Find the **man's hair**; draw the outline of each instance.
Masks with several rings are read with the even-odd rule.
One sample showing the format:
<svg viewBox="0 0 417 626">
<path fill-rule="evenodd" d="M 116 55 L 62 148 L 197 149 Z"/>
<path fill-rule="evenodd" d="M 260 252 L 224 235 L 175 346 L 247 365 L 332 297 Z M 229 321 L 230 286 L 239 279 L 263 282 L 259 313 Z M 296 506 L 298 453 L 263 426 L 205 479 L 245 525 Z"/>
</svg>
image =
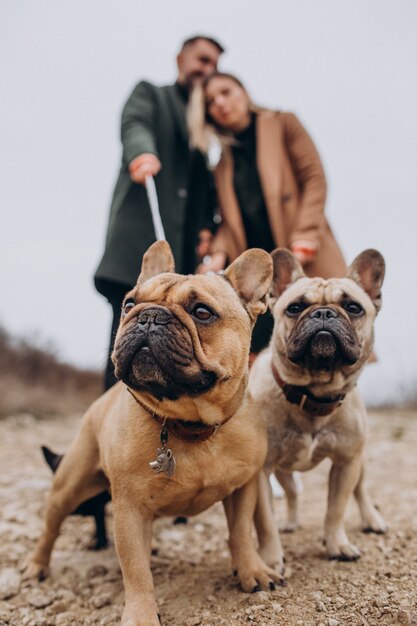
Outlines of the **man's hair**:
<svg viewBox="0 0 417 626">
<path fill-rule="evenodd" d="M 218 49 L 221 54 L 225 52 L 225 48 L 215 39 L 211 37 L 204 35 L 198 34 L 189 38 L 184 41 L 181 48 L 181 52 L 187 47 L 194 44 L 199 40 L 203 40 L 207 41 L 212 44 Z"/>
</svg>

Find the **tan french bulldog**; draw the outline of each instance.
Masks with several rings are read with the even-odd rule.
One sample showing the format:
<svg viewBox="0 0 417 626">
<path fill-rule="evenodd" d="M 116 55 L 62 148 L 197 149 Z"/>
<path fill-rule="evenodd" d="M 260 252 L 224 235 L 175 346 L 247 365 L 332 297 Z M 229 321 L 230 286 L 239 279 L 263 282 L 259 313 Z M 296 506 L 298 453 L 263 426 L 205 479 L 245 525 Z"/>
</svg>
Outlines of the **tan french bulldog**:
<svg viewBox="0 0 417 626">
<path fill-rule="evenodd" d="M 384 258 L 375 250 L 366 250 L 354 260 L 344 279 L 307 278 L 298 262 L 288 250 L 278 249 L 272 253 L 274 269 L 270 304 L 274 319 L 274 330 L 269 348 L 257 358 L 251 371 L 248 388 L 249 400 L 255 402 L 259 416 L 267 418 L 269 447 L 265 467 L 266 476 L 274 472 L 286 494 L 288 513 L 288 530 L 294 530 L 298 524 L 297 492 L 293 476 L 293 471 L 308 471 L 328 456 L 332 461 L 324 535 L 327 554 L 331 559 L 354 560 L 360 557 L 360 551 L 350 542 L 344 529 L 343 520 L 348 498 L 353 492 L 357 500 L 365 530 L 381 533 L 386 531 L 386 524 L 371 502 L 364 485 L 364 450 L 367 428 L 366 410 L 356 387 L 357 380 L 373 349 L 374 320 L 381 307 L 381 289 L 385 269 Z M 283 563 L 283 556 L 279 536 L 271 509 L 268 481 L 263 479 L 256 519 L 261 555 L 270 565 Z"/>
<path fill-rule="evenodd" d="M 184 276 L 175 274 L 172 254 L 167 242 L 156 242 L 145 254 L 137 285 L 125 298 L 113 355 L 117 376 L 121 381 L 94 403 L 85 415 L 80 431 L 58 468 L 47 506 L 45 529 L 26 569 L 25 576 L 43 578 L 46 574 L 52 548 L 63 519 L 83 501 L 106 489 L 111 490 L 114 518 L 114 536 L 125 585 L 125 606 L 122 619 L 123 626 L 158 626 L 159 620 L 150 567 L 152 521 L 160 516 L 194 515 L 223 499 L 229 529 L 232 564 L 245 591 L 274 588 L 282 577 L 260 560 L 251 535 L 253 516 L 256 504 L 258 474 L 263 465 L 267 449 L 266 427 L 256 416 L 244 396 L 248 373 L 248 355 L 252 327 L 258 314 L 266 309 L 264 302 L 272 279 L 272 259 L 265 251 L 255 249 L 245 252 L 220 276 Z"/>
</svg>

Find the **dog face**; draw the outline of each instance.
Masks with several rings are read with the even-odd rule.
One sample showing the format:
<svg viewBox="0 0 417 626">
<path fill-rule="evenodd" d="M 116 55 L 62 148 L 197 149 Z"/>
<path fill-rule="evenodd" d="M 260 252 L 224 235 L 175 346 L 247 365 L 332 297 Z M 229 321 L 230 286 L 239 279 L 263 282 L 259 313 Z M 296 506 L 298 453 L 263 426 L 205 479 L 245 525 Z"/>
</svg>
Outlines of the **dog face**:
<svg viewBox="0 0 417 626">
<path fill-rule="evenodd" d="M 172 254 L 167 242 L 156 242 L 145 255 L 136 287 L 126 295 L 113 354 L 116 376 L 132 389 L 147 392 L 159 400 L 175 400 L 183 396 L 193 397 L 205 395 L 211 400 L 220 388 L 223 400 L 240 384 L 246 372 L 251 330 L 257 314 L 266 310 L 264 300 L 272 278 L 272 262 L 270 256 L 262 250 L 248 250 L 228 268 L 223 276 L 214 275 L 184 276 L 175 274 Z"/>
<path fill-rule="evenodd" d="M 275 321 L 273 340 L 273 348 L 278 351 L 281 362 L 290 374 L 303 377 L 309 374 L 315 379 L 330 380 L 335 372 L 340 371 L 347 375 L 356 371 L 366 362 L 372 351 L 374 319 L 381 306 L 381 296 L 380 291 L 383 280 L 385 267 L 382 255 L 374 250 L 367 250 L 358 256 L 349 268 L 346 278 L 338 279 L 307 278 L 298 262 L 288 250 L 278 249 L 272 253 L 274 267 L 271 306 Z"/>
</svg>

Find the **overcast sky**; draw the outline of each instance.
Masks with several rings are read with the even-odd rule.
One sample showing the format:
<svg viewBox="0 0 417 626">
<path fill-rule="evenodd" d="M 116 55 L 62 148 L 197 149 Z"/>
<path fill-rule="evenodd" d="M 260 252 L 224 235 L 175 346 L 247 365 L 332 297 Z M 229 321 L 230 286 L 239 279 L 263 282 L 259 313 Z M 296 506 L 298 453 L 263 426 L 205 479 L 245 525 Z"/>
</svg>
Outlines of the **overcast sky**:
<svg viewBox="0 0 417 626">
<path fill-rule="evenodd" d="M 121 109 L 133 86 L 143 77 L 161 85 L 175 80 L 175 56 L 183 38 L 203 31 L 218 38 L 227 48 L 220 68 L 240 75 L 256 103 L 296 112 L 313 137 L 324 162 L 329 184 L 327 214 L 349 263 L 364 247 L 377 247 L 386 257 L 387 269 L 383 308 L 376 325 L 378 364 L 366 369 L 363 386 L 367 400 L 394 400 L 406 390 L 417 389 L 416 187 L 417 173 L 417 98 L 416 73 L 417 47 L 417 1 L 409 0 L 263 0 L 256 3 L 233 0 L 185 0 L 141 2 L 132 0 L 36 0 L 3 2 L 0 13 L 0 69 L 1 83 L 0 192 L 1 214 L 0 241 L 0 323 L 14 333 L 52 342 L 62 358 L 83 366 L 102 367 L 106 358 L 111 308 L 94 290 L 92 278 L 103 248 L 111 196 L 120 162 L 119 126 Z"/>
</svg>

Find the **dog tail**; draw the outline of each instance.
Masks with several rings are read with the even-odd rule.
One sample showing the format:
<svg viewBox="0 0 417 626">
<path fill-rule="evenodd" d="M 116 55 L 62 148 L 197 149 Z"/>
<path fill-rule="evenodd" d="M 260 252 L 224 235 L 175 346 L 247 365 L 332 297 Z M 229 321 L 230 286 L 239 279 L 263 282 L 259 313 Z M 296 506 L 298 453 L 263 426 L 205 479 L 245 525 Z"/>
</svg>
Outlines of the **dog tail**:
<svg viewBox="0 0 417 626">
<path fill-rule="evenodd" d="M 63 457 L 63 455 L 57 454 L 55 453 L 45 446 L 41 447 L 46 462 L 53 472 L 55 474 L 56 470 L 60 463 Z"/>
</svg>

